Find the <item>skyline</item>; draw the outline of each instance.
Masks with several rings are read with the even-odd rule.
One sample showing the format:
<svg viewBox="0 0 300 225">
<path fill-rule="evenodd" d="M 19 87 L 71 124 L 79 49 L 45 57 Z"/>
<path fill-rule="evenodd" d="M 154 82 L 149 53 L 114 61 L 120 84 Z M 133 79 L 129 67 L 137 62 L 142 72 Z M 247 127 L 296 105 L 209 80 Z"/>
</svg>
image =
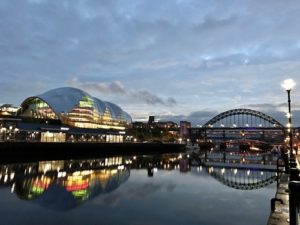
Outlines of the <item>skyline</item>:
<svg viewBox="0 0 300 225">
<path fill-rule="evenodd" d="M 65 1 L 30 0 L 24 1 L 5 0 L 0 2 L 0 66 L 1 70 L 0 93 L 0 104 L 11 103 L 17 106 L 27 97 L 43 93 L 51 89 L 66 86 L 77 87 L 103 100 L 115 102 L 133 117 L 133 121 L 146 120 L 152 115 L 161 120 L 189 120 L 195 125 L 204 123 L 221 112 L 236 108 L 247 108 L 264 112 L 286 125 L 287 95 L 280 85 L 284 79 L 291 78 L 297 83 L 291 93 L 293 120 L 295 126 L 300 126 L 300 78 L 299 74 L 300 62 L 300 24 L 296 22 L 300 11 L 300 2 L 296 0 L 285 2 L 279 0 L 253 1 L 228 1 L 224 2 L 212 1 L 129 1 Z"/>
</svg>

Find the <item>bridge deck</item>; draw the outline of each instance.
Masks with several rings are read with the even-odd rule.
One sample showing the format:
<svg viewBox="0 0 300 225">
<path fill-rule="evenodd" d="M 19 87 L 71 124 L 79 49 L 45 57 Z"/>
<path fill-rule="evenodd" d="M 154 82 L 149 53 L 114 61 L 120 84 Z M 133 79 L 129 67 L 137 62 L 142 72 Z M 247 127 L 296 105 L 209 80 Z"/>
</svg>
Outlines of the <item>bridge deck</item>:
<svg viewBox="0 0 300 225">
<path fill-rule="evenodd" d="M 249 164 L 231 163 L 213 162 L 204 162 L 203 164 L 206 166 L 220 167 L 227 168 L 248 169 L 256 169 L 261 170 L 276 171 L 277 168 L 276 165 L 272 165 L 254 164 Z"/>
</svg>

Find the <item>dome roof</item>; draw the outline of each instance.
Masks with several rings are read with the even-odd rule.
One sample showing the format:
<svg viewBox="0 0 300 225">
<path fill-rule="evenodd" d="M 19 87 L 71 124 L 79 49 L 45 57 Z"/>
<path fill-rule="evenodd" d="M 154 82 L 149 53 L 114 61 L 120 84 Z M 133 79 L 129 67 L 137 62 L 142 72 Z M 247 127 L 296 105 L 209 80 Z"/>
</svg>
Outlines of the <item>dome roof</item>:
<svg viewBox="0 0 300 225">
<path fill-rule="evenodd" d="M 97 98 L 93 98 L 94 101 L 99 113 L 102 115 L 103 115 L 107 106 L 106 105 L 104 102 Z"/>
<path fill-rule="evenodd" d="M 122 113 L 122 109 L 116 105 L 112 103 L 108 102 L 104 102 L 109 109 L 111 113 L 113 118 L 116 118 L 120 117 Z"/>
<path fill-rule="evenodd" d="M 82 99 L 86 98 L 90 99 L 95 110 L 99 112 L 102 116 L 107 108 L 110 112 L 113 119 L 125 121 L 129 123 L 131 122 L 131 118 L 128 113 L 124 112 L 120 107 L 110 102 L 103 101 L 99 99 L 92 96 L 86 92 L 82 90 L 76 88 L 70 87 L 62 87 L 60 88 L 52 89 L 42 94 L 30 97 L 24 100 L 20 107 L 24 107 L 31 99 L 38 98 L 47 103 L 58 117 L 63 113 L 68 113 L 72 111 L 79 103 Z"/>
<path fill-rule="evenodd" d="M 58 88 L 50 90 L 40 95 L 34 96 L 41 99 L 47 103 L 57 115 L 60 115 L 60 113 L 67 113 L 71 111 L 85 95 L 91 98 L 92 98 L 89 94 L 79 89 L 70 87 L 61 87 L 63 88 Z"/>
</svg>

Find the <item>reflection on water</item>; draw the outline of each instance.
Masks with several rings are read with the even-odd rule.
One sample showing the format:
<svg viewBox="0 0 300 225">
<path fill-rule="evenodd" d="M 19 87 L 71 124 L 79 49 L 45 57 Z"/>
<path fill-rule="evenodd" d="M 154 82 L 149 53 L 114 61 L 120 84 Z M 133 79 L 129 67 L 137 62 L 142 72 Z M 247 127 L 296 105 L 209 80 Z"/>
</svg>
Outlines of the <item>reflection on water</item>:
<svg viewBox="0 0 300 225">
<path fill-rule="evenodd" d="M 207 169 L 208 173 L 221 182 L 225 185 L 236 189 L 246 190 L 257 189 L 265 187 L 275 182 L 277 177 L 275 172 L 269 171 L 250 170 L 244 169 L 243 170 L 235 168 L 220 168 L 208 167 Z"/>
<path fill-rule="evenodd" d="M 214 167 L 210 166 L 206 167 L 202 166 L 200 164 L 196 167 L 200 172 L 204 168 L 207 173 L 225 185 L 237 189 L 246 190 L 257 189 L 265 187 L 271 184 L 276 181 L 277 176 L 276 172 L 271 170 L 243 169 L 234 168 Z M 191 170 L 191 160 L 184 155 L 164 155 L 160 157 L 148 157 L 142 156 L 136 160 L 134 160 L 134 168 L 148 168 L 148 176 L 154 176 L 154 172 L 160 169 L 174 170 L 178 169 L 182 172 L 187 172 Z"/>
<path fill-rule="evenodd" d="M 232 213 L 225 208 L 229 205 L 239 208 L 244 207 L 250 212 L 252 205 L 246 205 L 254 199 L 252 192 L 256 189 L 263 189 L 263 192 L 254 192 L 257 196 L 261 193 L 269 193 L 265 199 L 266 205 L 270 205 L 268 196 L 274 196 L 274 187 L 267 190 L 268 186 L 276 180 L 276 172 L 264 170 L 252 170 L 232 168 L 205 167 L 201 165 L 191 166 L 191 160 L 185 155 L 173 154 L 150 156 L 134 156 L 112 157 L 96 159 L 53 161 L 44 161 L 33 163 L 0 165 L 0 196 L 5 188 L 9 188 L 12 194 L 23 200 L 49 210 L 47 214 L 57 211 L 75 211 L 78 218 L 85 217 L 85 210 L 93 214 L 91 221 L 97 221 L 98 213 L 94 212 L 94 208 L 89 202 L 93 204 L 93 200 L 100 202 L 98 206 L 102 211 L 101 217 L 105 224 L 133 224 L 129 221 L 116 222 L 114 206 L 118 208 L 118 216 L 123 217 L 130 215 L 136 211 L 156 221 L 152 224 L 179 224 L 191 220 L 189 224 L 196 224 L 207 221 L 214 220 L 212 224 L 253 224 L 246 220 L 226 223 L 223 218 L 210 217 L 210 213 L 221 214 Z M 262 216 L 266 215 L 263 221 L 255 221 L 255 224 L 266 224 L 269 209 L 255 209 L 258 207 L 252 209 L 258 214 L 255 210 L 262 210 Z M 181 220 L 173 221 L 173 211 L 182 211 L 186 212 L 181 215 Z M 112 209 L 110 204 L 105 206 L 102 202 L 106 203 L 114 201 Z M 236 217 L 247 217 L 242 214 L 248 212 L 245 210 Z M 248 190 L 249 194 L 241 194 L 240 190 Z M 85 224 L 80 219 L 73 224 Z M 27 213 L 34 215 L 36 211 L 30 211 Z M 58 222 L 54 218 L 49 224 Z M 218 207 L 225 203 L 220 212 Z M 152 198 L 147 198 L 149 190 Z M 232 189 L 229 193 L 224 187 Z M 217 194 L 210 194 L 213 189 Z M 136 197 L 142 196 L 141 202 Z M 144 224 L 144 220 L 140 222 L 135 224 Z M 17 201 L 17 207 L 22 203 Z M 0 204 L 0 210 L 5 206 Z M 153 204 L 157 205 L 153 210 Z M 211 207 L 207 213 L 207 207 Z M 153 214 L 149 214 L 149 208 Z M 183 205 L 187 209 L 182 209 Z M 232 193 L 233 198 L 229 197 Z M 224 197 L 227 201 L 223 202 Z"/>
<path fill-rule="evenodd" d="M 129 178 L 129 168 L 123 163 L 123 159 L 120 157 L 115 157 L 113 158 L 109 158 L 93 160 L 61 161 L 44 161 L 36 163 L 16 165 L 5 165 L 1 166 L 1 177 L 4 177 L 1 181 L 2 184 L 12 184 L 12 188 L 11 191 L 17 195 L 20 199 L 34 201 L 47 208 L 63 210 L 74 208 L 83 202 L 93 198 L 102 193 L 111 192 L 119 186 Z"/>
</svg>

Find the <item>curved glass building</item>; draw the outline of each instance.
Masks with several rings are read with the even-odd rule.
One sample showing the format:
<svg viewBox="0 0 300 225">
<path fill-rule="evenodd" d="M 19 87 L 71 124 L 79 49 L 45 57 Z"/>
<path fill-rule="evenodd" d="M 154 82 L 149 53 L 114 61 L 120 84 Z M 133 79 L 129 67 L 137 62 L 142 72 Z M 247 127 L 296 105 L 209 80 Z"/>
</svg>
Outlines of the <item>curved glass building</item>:
<svg viewBox="0 0 300 225">
<path fill-rule="evenodd" d="M 40 119 L 49 119 L 60 120 L 61 124 L 73 127 L 88 128 L 96 128 L 124 130 L 127 125 L 131 123 L 131 117 L 118 106 L 112 103 L 100 100 L 81 90 L 76 88 L 66 87 L 62 87 L 48 91 L 40 95 L 30 97 L 24 100 L 18 113 L 19 116 Z"/>
<path fill-rule="evenodd" d="M 76 88 L 68 87 L 63 87 L 48 91 L 42 94 L 26 98 L 21 104 L 17 112 L 16 116 L 2 116 L 0 119 L 0 141 L 10 141 L 19 140 L 49 142 L 123 142 L 125 139 L 126 129 L 131 123 L 131 116 L 115 104 L 95 98 L 86 92 Z"/>
</svg>

